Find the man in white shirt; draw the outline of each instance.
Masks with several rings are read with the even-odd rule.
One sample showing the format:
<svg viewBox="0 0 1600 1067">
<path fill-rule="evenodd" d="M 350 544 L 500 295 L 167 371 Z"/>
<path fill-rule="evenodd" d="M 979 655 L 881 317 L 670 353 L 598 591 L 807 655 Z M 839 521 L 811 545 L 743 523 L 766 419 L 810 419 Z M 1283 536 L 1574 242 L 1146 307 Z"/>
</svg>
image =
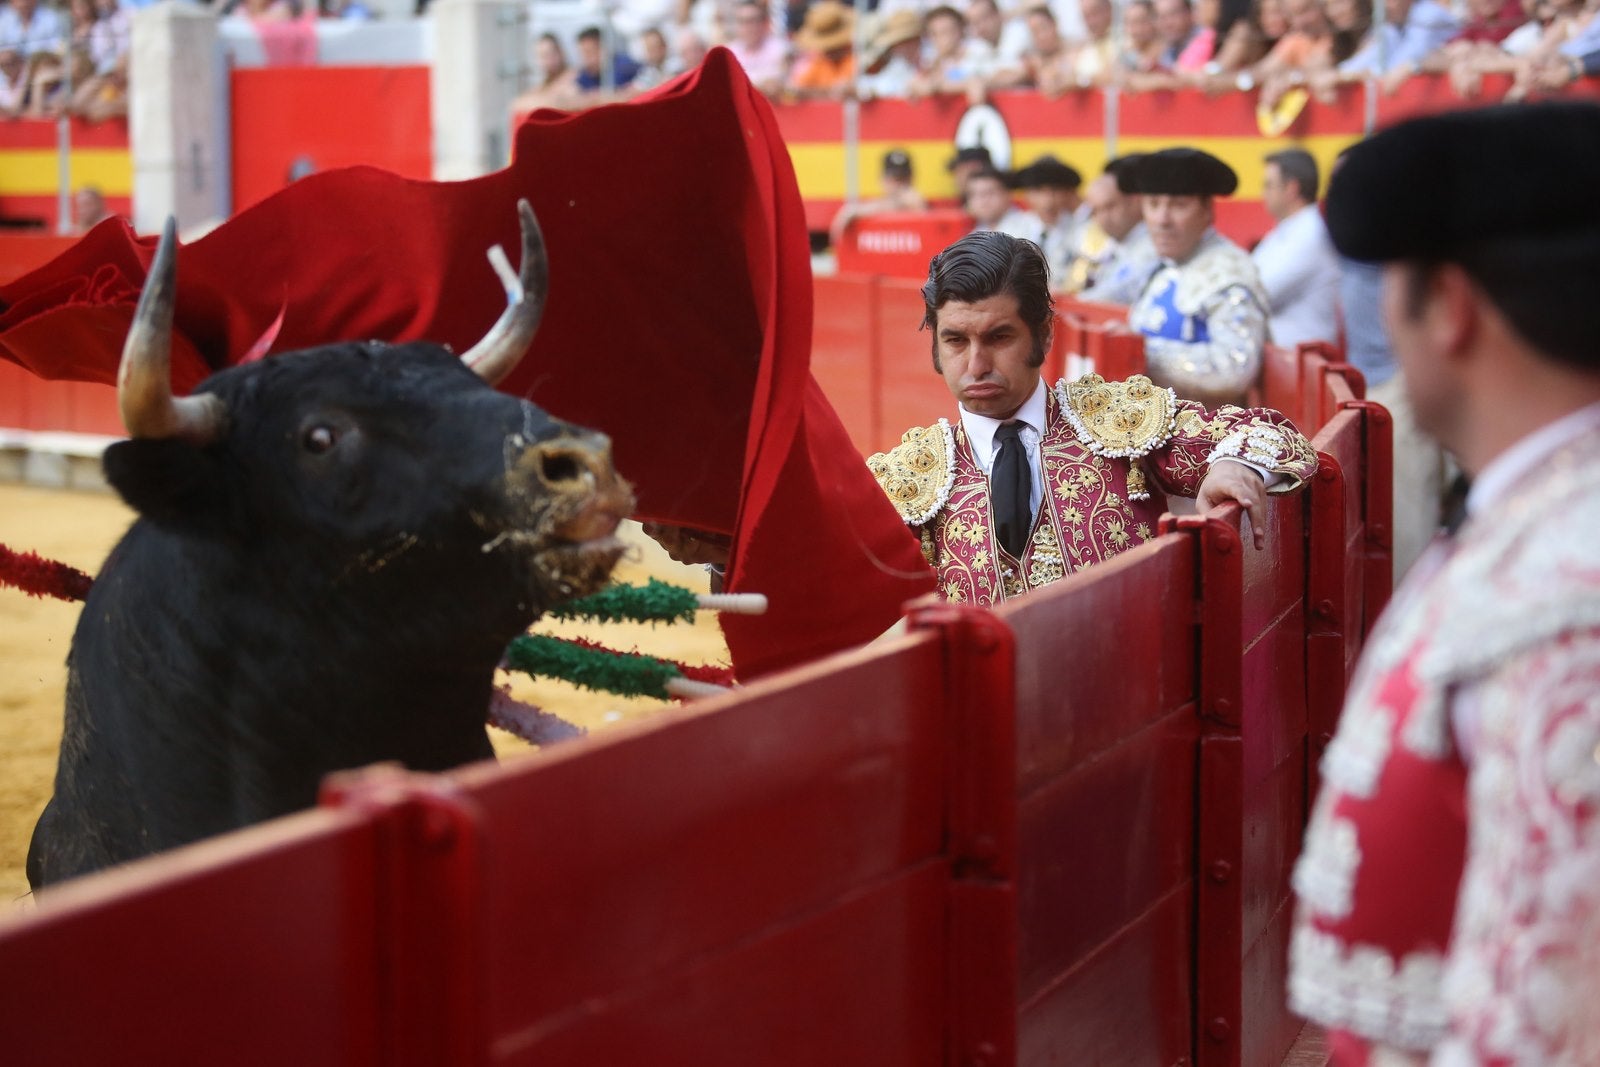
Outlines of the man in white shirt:
<svg viewBox="0 0 1600 1067">
<path fill-rule="evenodd" d="M 1264 206 L 1279 223 L 1258 244 L 1252 255 L 1269 299 L 1269 324 L 1273 342 L 1286 348 L 1310 341 L 1337 342 L 1339 335 L 1339 305 L 1340 265 L 1317 204 L 1319 178 L 1316 160 L 1303 149 L 1287 149 L 1266 157 L 1262 195 Z"/>
<path fill-rule="evenodd" d="M 42 6 L 38 0 L 10 0 L 9 4 L 0 7 L 0 49 L 15 49 L 27 57 L 42 52 L 60 52 L 69 34 L 68 23 L 59 10 L 50 6 Z"/>
<path fill-rule="evenodd" d="M 1079 294 L 1080 300 L 1127 305 L 1136 299 L 1147 280 L 1159 266 L 1160 261 L 1143 220 L 1141 197 L 1132 190 L 1130 172 L 1137 155 L 1125 155 L 1107 163 L 1104 173 L 1090 184 L 1086 199 L 1094 226 L 1103 240 L 1091 248 L 1086 237 L 1080 242 L 1080 255 L 1087 260 L 1088 269 L 1083 272 L 1086 284 Z"/>
<path fill-rule="evenodd" d="M 999 229 L 1034 242 L 1043 250 L 1050 268 L 1052 281 L 1057 288 L 1068 275 L 1077 252 L 1079 226 L 1077 212 L 1081 202 L 1078 192 L 1082 178 L 1075 169 L 1051 155 L 1045 155 L 1016 171 L 1010 181 L 1011 186 L 1022 193 L 1027 209 L 1002 221 Z"/>
</svg>

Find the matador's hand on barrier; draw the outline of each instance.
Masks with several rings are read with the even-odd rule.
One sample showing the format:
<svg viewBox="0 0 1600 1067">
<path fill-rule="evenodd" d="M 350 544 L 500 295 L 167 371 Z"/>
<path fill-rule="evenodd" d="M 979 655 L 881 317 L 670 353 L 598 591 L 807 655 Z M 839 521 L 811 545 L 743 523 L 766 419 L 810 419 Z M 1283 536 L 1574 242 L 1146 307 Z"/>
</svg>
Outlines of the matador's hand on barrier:
<svg viewBox="0 0 1600 1067">
<path fill-rule="evenodd" d="M 1215 507 L 1230 502 L 1237 502 L 1244 509 L 1250 521 L 1255 549 L 1265 548 L 1266 526 L 1266 493 L 1264 479 L 1255 469 L 1238 462 L 1219 460 L 1212 464 L 1196 495 L 1197 510 L 1203 514 Z"/>
</svg>

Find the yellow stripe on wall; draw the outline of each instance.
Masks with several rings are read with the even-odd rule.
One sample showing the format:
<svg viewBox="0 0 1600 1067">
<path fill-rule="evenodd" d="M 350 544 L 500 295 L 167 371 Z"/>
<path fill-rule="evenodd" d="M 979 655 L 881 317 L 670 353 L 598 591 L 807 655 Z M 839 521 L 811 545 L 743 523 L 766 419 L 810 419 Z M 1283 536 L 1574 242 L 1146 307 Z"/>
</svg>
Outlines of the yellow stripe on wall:
<svg viewBox="0 0 1600 1067">
<path fill-rule="evenodd" d="M 1264 157 L 1285 148 L 1299 147 L 1309 151 L 1318 162 L 1324 184 L 1335 156 L 1360 136 L 1352 134 L 1289 139 L 1207 137 L 1184 140 L 1168 137 L 1120 137 L 1117 146 L 1119 154 L 1155 150 L 1182 144 L 1212 153 L 1232 166 L 1240 177 L 1239 199 L 1260 199 Z M 936 199 L 954 199 L 956 192 L 945 167 L 955 148 L 949 141 L 886 141 L 862 141 L 858 161 L 861 193 L 865 198 L 880 195 L 879 171 L 883 154 L 896 147 L 905 150 L 912 159 L 916 187 L 925 196 Z M 803 199 L 842 200 L 846 195 L 846 154 L 842 142 L 789 144 Z M 1013 143 L 1013 166 L 1022 166 L 1045 154 L 1054 154 L 1080 171 L 1086 182 L 1099 175 L 1106 159 L 1103 138 L 1062 138 L 1017 138 Z"/>
<path fill-rule="evenodd" d="M 57 152 L 53 149 L 0 150 L 0 196 L 51 196 L 57 193 L 59 172 Z M 124 149 L 75 149 L 70 156 L 69 180 L 71 189 L 87 184 L 98 185 L 107 196 L 120 197 L 132 196 L 133 174 L 130 151 Z"/>
</svg>

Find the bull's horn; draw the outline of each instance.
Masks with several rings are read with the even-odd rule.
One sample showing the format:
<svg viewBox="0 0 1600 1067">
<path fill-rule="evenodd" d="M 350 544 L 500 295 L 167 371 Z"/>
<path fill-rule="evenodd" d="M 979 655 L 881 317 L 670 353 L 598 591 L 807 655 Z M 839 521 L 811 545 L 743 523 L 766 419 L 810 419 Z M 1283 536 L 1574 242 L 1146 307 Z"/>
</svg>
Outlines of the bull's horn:
<svg viewBox="0 0 1600 1067">
<path fill-rule="evenodd" d="M 180 438 L 200 446 L 218 439 L 226 422 L 226 406 L 220 398 L 207 394 L 176 399 L 171 392 L 170 365 L 171 335 L 175 301 L 176 221 L 170 216 L 165 225 L 125 342 L 118 377 L 118 400 L 122 420 L 131 437 L 153 439 Z"/>
<path fill-rule="evenodd" d="M 532 342 L 540 322 L 548 288 L 548 262 L 541 229 L 527 199 L 519 199 L 518 206 L 522 243 L 521 276 L 512 273 L 503 250 L 497 245 L 490 249 L 489 257 L 506 290 L 508 306 L 486 335 L 460 358 L 491 386 L 498 385 L 515 369 Z"/>
</svg>

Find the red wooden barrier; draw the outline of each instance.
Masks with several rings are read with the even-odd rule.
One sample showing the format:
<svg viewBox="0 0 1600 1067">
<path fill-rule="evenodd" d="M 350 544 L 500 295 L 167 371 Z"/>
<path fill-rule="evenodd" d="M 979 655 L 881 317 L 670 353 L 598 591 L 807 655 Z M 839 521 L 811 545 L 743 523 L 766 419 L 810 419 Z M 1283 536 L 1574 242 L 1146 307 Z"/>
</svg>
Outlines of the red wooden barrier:
<svg viewBox="0 0 1600 1067">
<path fill-rule="evenodd" d="M 920 213 L 891 213 L 862 217 L 851 224 L 836 247 L 837 266 L 840 272 L 898 277 L 921 281 L 926 279 L 931 257 L 973 229 L 971 217 L 958 209 L 934 209 Z"/>
</svg>

